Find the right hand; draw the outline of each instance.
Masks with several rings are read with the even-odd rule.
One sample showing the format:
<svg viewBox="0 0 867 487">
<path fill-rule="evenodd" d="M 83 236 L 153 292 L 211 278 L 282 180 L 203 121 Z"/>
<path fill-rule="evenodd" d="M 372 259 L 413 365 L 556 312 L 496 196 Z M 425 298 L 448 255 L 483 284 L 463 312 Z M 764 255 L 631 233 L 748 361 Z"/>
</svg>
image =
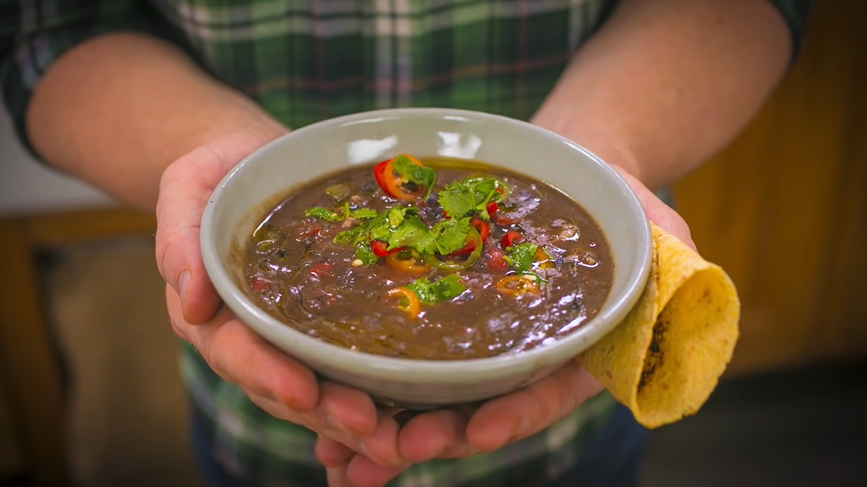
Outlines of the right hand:
<svg viewBox="0 0 867 487">
<path fill-rule="evenodd" d="M 236 163 L 270 139 L 259 133 L 238 132 L 213 139 L 173 162 L 162 175 L 157 206 L 156 260 L 161 274 L 167 283 L 166 294 L 168 311 L 173 329 L 177 336 L 193 345 L 212 369 L 224 380 L 238 385 L 254 403 L 277 418 L 305 426 L 322 436 L 333 439 L 357 451 L 363 451 L 382 465 L 396 465 L 399 461 L 396 444 L 398 425 L 391 417 L 379 411 L 368 394 L 342 385 L 319 380 L 310 369 L 275 348 L 238 319 L 221 301 L 205 270 L 199 247 L 199 227 L 202 214 L 214 188 Z"/>
</svg>

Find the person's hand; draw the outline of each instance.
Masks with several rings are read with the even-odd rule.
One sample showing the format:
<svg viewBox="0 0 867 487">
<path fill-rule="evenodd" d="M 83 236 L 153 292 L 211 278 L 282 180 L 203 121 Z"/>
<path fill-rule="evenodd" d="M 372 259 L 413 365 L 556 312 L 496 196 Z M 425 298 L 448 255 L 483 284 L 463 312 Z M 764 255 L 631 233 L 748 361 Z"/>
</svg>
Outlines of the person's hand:
<svg viewBox="0 0 867 487">
<path fill-rule="evenodd" d="M 174 332 L 182 339 L 192 344 L 212 369 L 224 380 L 238 385 L 254 403 L 277 418 L 293 422 L 361 451 L 383 464 L 394 464 L 398 460 L 394 439 L 398 430 L 397 423 L 389 416 L 379 411 L 366 393 L 334 383 L 319 382 L 311 370 L 273 347 L 238 319 L 221 301 L 206 273 L 200 252 L 199 241 L 200 219 L 213 189 L 235 164 L 271 138 L 259 133 L 238 132 L 214 139 L 176 160 L 163 172 L 157 206 L 156 260 L 160 271 L 167 283 L 166 292 L 168 310 Z"/>
<path fill-rule="evenodd" d="M 406 423 L 400 430 L 396 439 L 398 452 L 403 461 L 400 465 L 383 466 L 357 450 L 331 437 L 320 435 L 316 447 L 317 458 L 326 468 L 330 487 L 379 487 L 416 463 L 436 458 L 442 459 L 463 457 L 494 450 L 525 438 L 546 428 L 570 413 L 587 399 L 602 391 L 602 385 L 575 361 L 570 361 L 551 375 L 523 389 L 485 402 L 477 407 L 447 408 L 419 414 Z M 688 226 L 683 219 L 637 179 L 624 170 L 615 167 L 639 198 L 650 220 L 679 238 L 694 249 Z"/>
</svg>

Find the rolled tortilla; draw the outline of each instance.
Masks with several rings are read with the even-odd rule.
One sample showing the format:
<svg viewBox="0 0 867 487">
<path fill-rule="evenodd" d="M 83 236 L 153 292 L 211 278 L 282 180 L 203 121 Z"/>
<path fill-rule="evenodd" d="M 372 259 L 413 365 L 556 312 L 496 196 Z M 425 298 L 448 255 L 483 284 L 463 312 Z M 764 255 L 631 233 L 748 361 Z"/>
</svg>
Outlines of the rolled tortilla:
<svg viewBox="0 0 867 487">
<path fill-rule="evenodd" d="M 651 429 L 696 413 L 712 393 L 731 358 L 737 340 L 740 305 L 735 287 L 728 275 L 718 265 L 708 262 L 674 236 L 651 223 L 654 246 L 652 271 L 640 301 L 620 325 L 576 359 L 607 388 L 617 400 L 629 408 L 639 423 Z"/>
</svg>

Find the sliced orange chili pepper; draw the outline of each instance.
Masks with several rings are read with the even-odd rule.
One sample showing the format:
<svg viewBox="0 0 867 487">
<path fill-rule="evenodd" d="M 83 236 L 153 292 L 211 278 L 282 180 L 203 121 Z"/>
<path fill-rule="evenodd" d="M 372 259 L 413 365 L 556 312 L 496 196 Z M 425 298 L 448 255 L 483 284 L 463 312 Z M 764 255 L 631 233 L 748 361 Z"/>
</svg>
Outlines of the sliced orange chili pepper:
<svg viewBox="0 0 867 487">
<path fill-rule="evenodd" d="M 390 298 L 398 298 L 397 308 L 407 313 L 408 316 L 413 319 L 417 317 L 421 310 L 421 303 L 417 295 L 410 289 L 404 286 L 391 289 L 386 292 L 386 296 Z"/>
<path fill-rule="evenodd" d="M 388 254 L 386 258 L 386 264 L 390 267 L 399 270 L 408 274 L 417 275 L 428 274 L 431 270 L 431 266 L 423 262 L 418 253 L 413 249 L 405 249 L 400 251 Z"/>
<path fill-rule="evenodd" d="M 535 278 L 532 276 L 515 274 L 503 277 L 496 283 L 496 289 L 500 294 L 510 296 L 517 296 L 529 292 L 535 294 L 539 294 L 539 288 Z"/>
<path fill-rule="evenodd" d="M 421 197 L 425 192 L 427 188 L 419 186 L 413 191 L 408 191 L 404 186 L 409 182 L 394 170 L 394 159 L 383 161 L 376 165 L 373 170 L 376 181 L 384 192 L 389 196 L 396 199 L 406 201 L 414 201 Z M 403 156 L 408 158 L 412 163 L 418 166 L 424 166 L 417 158 L 403 153 Z"/>
<path fill-rule="evenodd" d="M 544 250 L 539 246 L 534 254 L 534 261 L 538 263 L 538 268 L 546 269 L 556 267 L 550 255 Z"/>
</svg>

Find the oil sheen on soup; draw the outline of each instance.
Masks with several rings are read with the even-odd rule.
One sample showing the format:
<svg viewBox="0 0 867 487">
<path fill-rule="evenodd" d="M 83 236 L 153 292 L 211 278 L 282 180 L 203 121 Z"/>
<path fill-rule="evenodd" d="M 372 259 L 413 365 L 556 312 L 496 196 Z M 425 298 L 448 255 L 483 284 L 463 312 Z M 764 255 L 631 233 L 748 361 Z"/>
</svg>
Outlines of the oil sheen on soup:
<svg viewBox="0 0 867 487">
<path fill-rule="evenodd" d="M 614 265 L 606 238 L 592 217 L 572 199 L 555 188 L 529 177 L 482 163 L 444 159 L 421 159 L 403 154 L 375 165 L 355 166 L 324 177 L 293 192 L 267 214 L 243 250 L 243 264 L 250 295 L 273 316 L 310 336 L 357 351 L 396 357 L 436 360 L 472 359 L 525 351 L 555 340 L 575 330 L 598 313 L 610 291 Z"/>
</svg>

